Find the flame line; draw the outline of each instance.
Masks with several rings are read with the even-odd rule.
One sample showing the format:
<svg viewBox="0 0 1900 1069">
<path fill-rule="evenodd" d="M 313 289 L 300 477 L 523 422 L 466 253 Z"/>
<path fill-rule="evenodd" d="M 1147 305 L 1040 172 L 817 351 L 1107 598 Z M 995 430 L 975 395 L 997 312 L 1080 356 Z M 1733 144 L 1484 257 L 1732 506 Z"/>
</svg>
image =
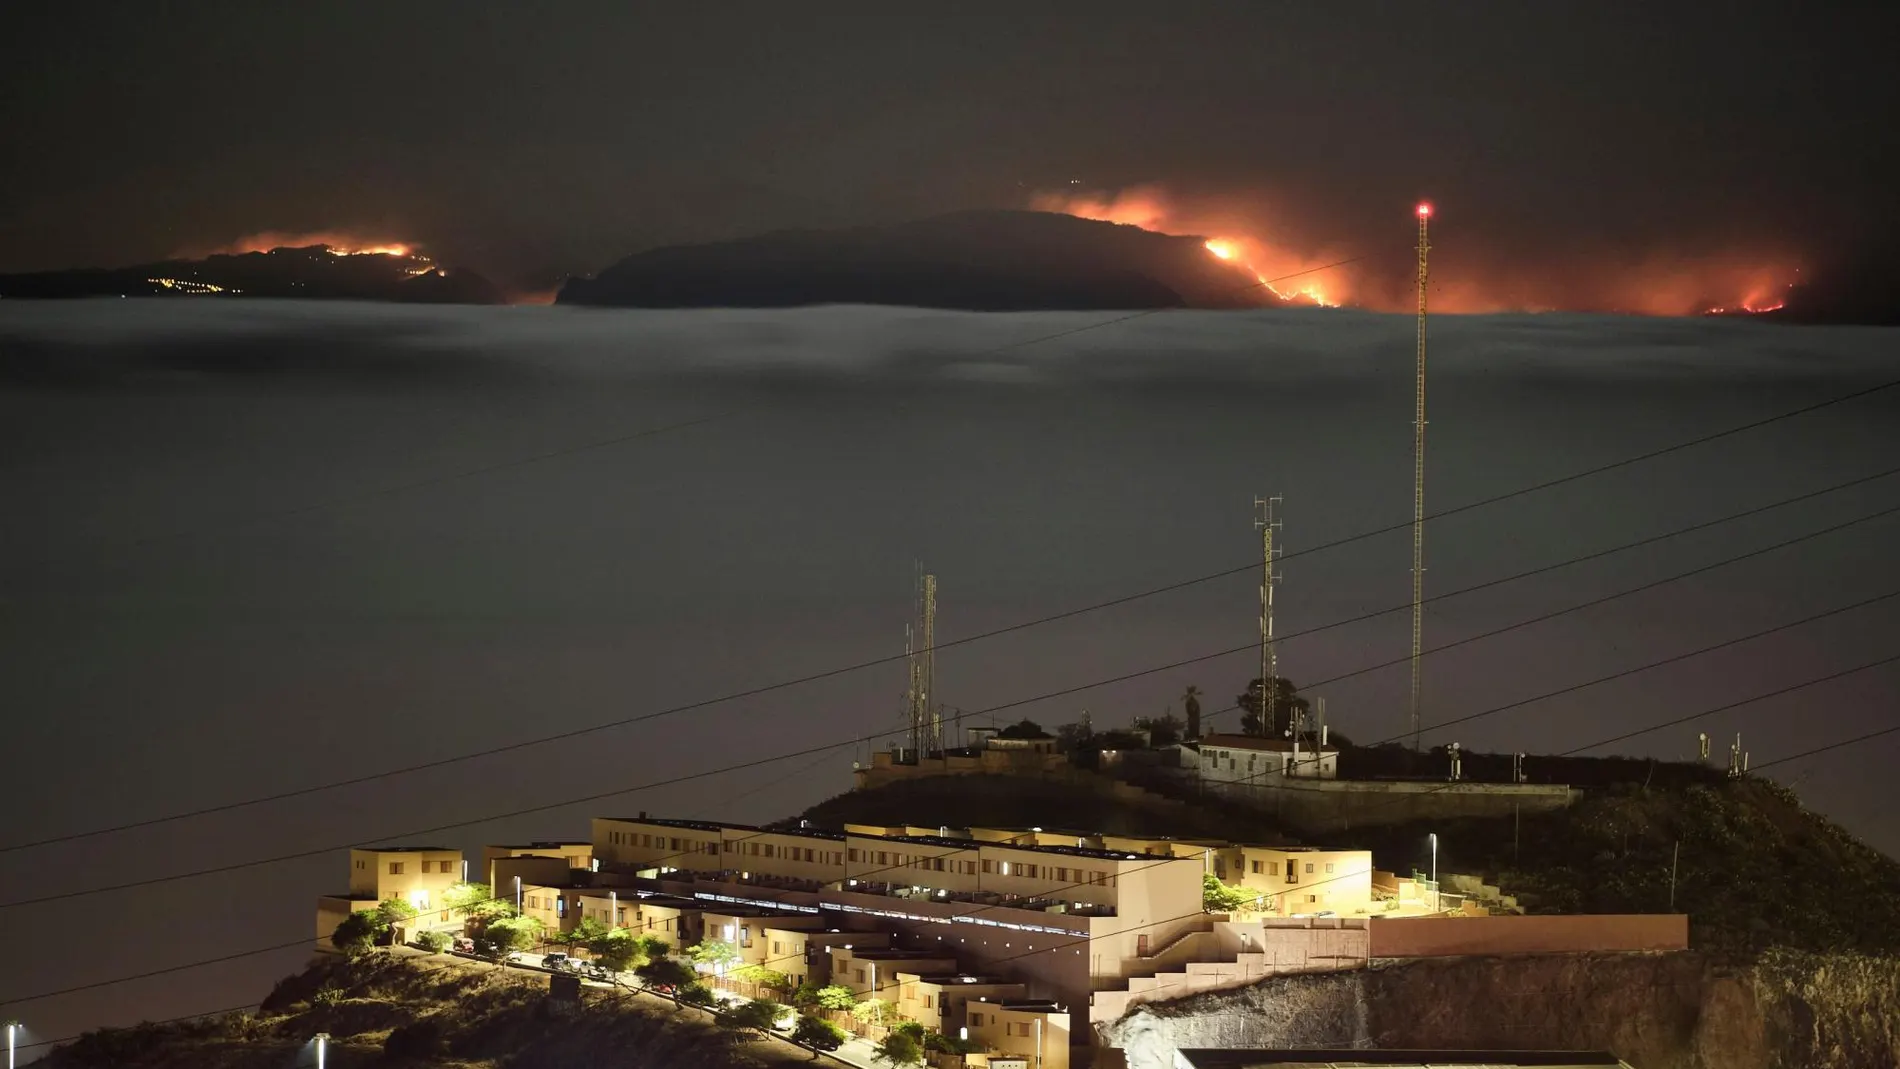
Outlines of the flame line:
<svg viewBox="0 0 1900 1069">
<path fill-rule="evenodd" d="M 1180 309 L 1172 306 L 1144 310 L 1107 320 L 1043 336 L 1009 344 L 987 351 L 980 355 L 989 355 L 1008 351 L 1159 313 Z M 1361 261 L 1367 257 L 1358 256 L 1273 278 L 1261 280 L 1233 290 L 1232 295 L 1263 287 L 1271 288 L 1272 284 Z"/>
</svg>

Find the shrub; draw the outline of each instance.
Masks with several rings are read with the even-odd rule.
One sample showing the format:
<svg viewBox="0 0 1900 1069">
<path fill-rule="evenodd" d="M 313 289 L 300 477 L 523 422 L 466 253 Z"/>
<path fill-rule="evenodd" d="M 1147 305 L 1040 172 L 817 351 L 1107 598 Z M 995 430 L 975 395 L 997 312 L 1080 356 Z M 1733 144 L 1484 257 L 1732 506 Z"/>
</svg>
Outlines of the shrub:
<svg viewBox="0 0 1900 1069">
<path fill-rule="evenodd" d="M 449 947 L 451 938 L 447 932 L 431 930 L 418 933 L 415 941 L 417 945 L 434 953 L 440 953 Z"/>
<path fill-rule="evenodd" d="M 845 1041 L 847 1033 L 834 1023 L 814 1016 L 802 1015 L 797 1022 L 791 1037 L 794 1042 L 813 1050 L 815 1059 L 817 1052 L 836 1051 Z"/>
<path fill-rule="evenodd" d="M 432 1058 L 445 1051 L 445 1038 L 441 1026 L 432 1019 L 427 1018 L 396 1027 L 385 1040 L 384 1052 L 387 1057 L 423 1059 Z"/>
</svg>

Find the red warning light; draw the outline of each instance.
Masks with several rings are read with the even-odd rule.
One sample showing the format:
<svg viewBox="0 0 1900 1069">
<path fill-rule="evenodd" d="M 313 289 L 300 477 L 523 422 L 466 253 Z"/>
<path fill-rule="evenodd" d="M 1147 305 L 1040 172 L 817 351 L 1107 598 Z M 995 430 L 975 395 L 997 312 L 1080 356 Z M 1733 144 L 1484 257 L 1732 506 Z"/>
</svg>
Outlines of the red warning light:
<svg viewBox="0 0 1900 1069">
<path fill-rule="evenodd" d="M 1432 209 L 1430 205 L 1425 203 L 1420 203 L 1417 207 L 1417 214 L 1421 217 L 1429 217 L 1432 213 Z"/>
</svg>

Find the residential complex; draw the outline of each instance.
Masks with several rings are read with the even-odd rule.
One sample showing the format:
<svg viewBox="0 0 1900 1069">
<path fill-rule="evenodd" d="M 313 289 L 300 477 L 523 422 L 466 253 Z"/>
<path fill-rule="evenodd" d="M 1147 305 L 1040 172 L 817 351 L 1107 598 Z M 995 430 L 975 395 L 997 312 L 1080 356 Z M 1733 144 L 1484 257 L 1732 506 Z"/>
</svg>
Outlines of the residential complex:
<svg viewBox="0 0 1900 1069">
<path fill-rule="evenodd" d="M 843 830 L 776 828 L 642 815 L 594 818 L 591 840 L 485 847 L 480 882 L 552 931 L 568 931 L 586 919 L 661 937 L 679 947 L 719 939 L 737 948 L 736 965 L 762 965 L 801 983 L 844 986 L 860 999 L 887 999 L 903 1017 L 984 1045 L 999 1059 L 1025 1058 L 1032 1069 L 1066 1069 L 1072 1045 L 1087 1046 L 1108 1025 L 1139 1003 L 1256 981 L 1278 973 L 1365 968 L 1379 960 L 1452 954 L 1681 949 L 1687 926 L 1680 916 L 1607 918 L 1495 916 L 1461 895 L 1449 909 L 1438 895 L 1419 895 L 1414 881 L 1374 869 L 1367 852 L 1102 834 L 1051 829 L 847 825 Z M 353 850 L 350 894 L 320 900 L 318 937 L 325 940 L 346 913 L 397 896 L 428 912 L 418 926 L 454 927 L 460 920 L 439 909 L 442 891 L 464 876 L 460 853 L 433 849 Z M 1203 906 L 1208 875 L 1255 898 L 1237 913 L 1213 913 Z"/>
</svg>

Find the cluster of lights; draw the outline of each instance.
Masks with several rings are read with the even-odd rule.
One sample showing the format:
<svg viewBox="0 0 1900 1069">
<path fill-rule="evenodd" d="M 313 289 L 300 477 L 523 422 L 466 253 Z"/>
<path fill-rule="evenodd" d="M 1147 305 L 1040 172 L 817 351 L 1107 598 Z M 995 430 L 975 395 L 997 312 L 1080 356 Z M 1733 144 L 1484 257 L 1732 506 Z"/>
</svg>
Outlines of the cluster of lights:
<svg viewBox="0 0 1900 1069">
<path fill-rule="evenodd" d="M 204 282 L 166 278 L 148 278 L 146 281 L 183 294 L 200 295 L 227 292 L 242 292 L 237 290 L 228 290 L 224 287 Z"/>
</svg>

